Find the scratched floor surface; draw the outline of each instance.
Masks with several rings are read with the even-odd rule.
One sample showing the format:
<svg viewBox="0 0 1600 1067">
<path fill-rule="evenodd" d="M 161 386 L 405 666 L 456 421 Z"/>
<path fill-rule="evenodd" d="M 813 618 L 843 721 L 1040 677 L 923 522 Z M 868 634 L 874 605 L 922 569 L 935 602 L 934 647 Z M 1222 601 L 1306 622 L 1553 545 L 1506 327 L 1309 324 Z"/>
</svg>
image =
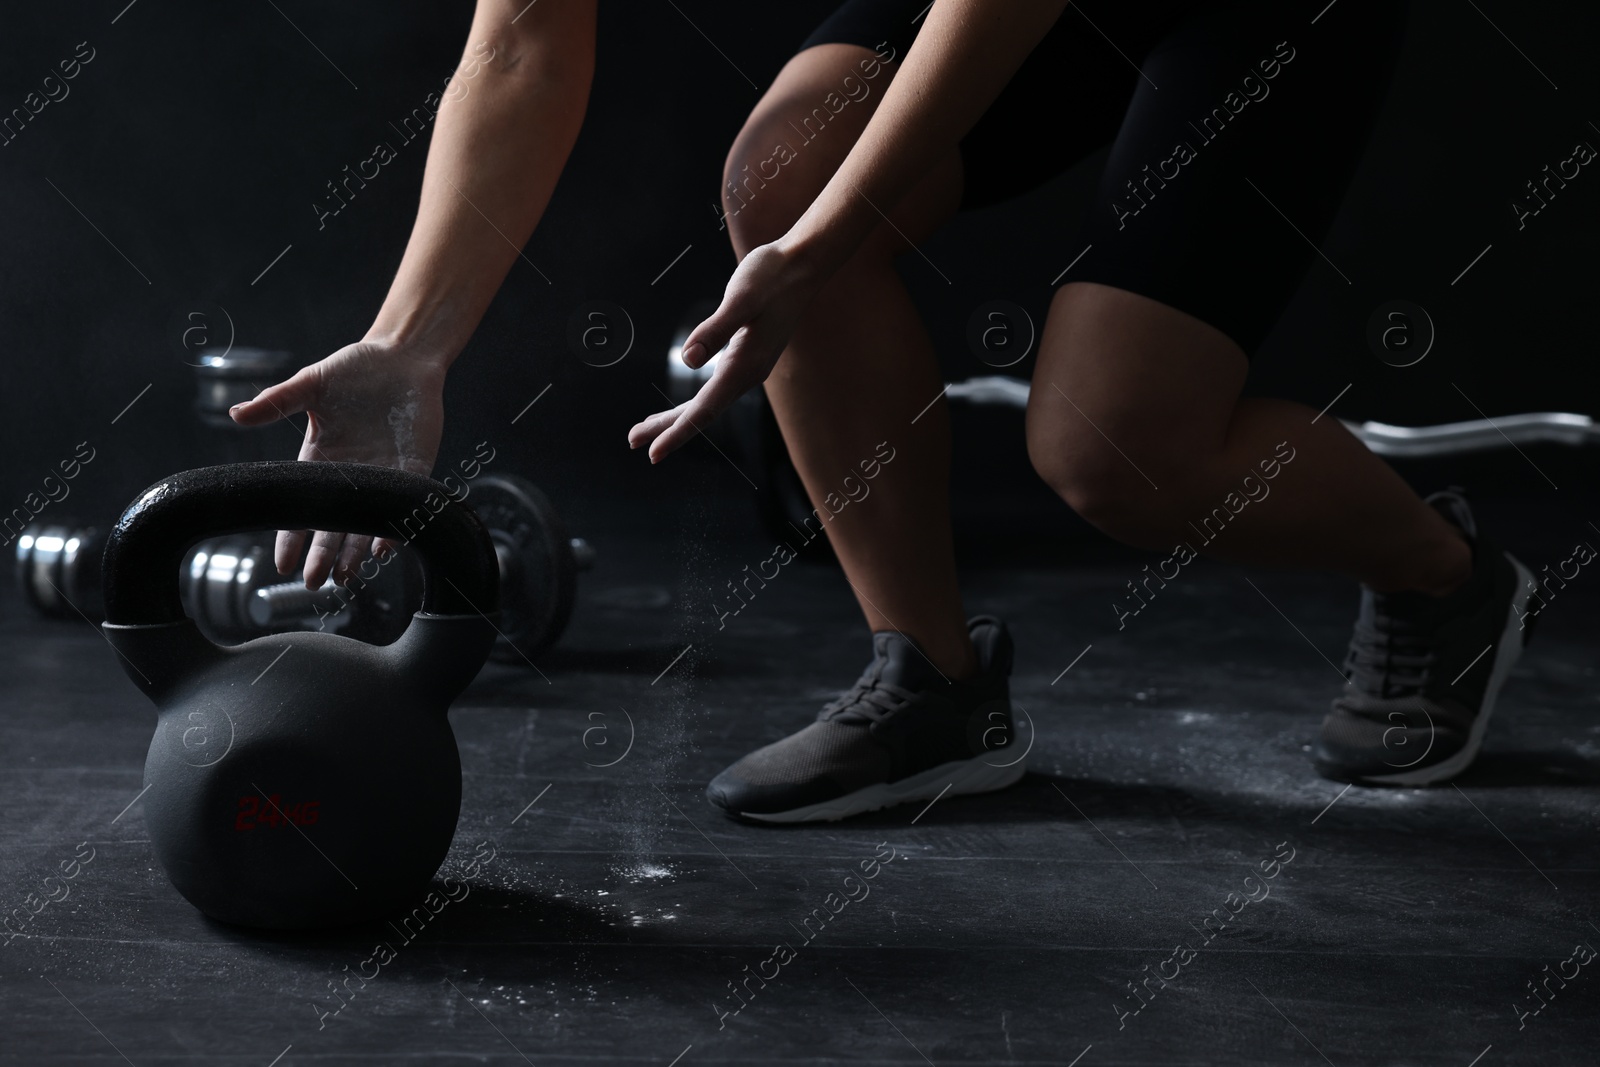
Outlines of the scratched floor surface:
<svg viewBox="0 0 1600 1067">
<path fill-rule="evenodd" d="M 736 756 L 800 725 L 859 669 L 864 652 L 843 580 L 823 565 L 792 563 L 719 631 L 711 595 L 771 552 L 758 536 L 652 537 L 592 522 L 602 554 L 565 641 L 533 668 L 491 664 L 451 713 L 465 768 L 465 802 L 450 867 L 459 874 L 478 856 L 469 891 L 406 936 L 382 924 L 321 937 L 262 937 L 208 923 L 173 892 L 152 856 L 137 795 L 153 716 L 88 625 L 34 620 L 7 589 L 0 614 L 5 682 L 0 730 L 0 883 L 8 908 L 34 909 L 44 878 L 68 864 L 71 896 L 44 906 L 0 952 L 1 1062 L 27 1064 L 798 1064 L 802 1063 L 1372 1065 L 1593 1064 L 1600 1035 L 1600 971 L 1585 966 L 1597 929 L 1600 762 L 1600 577 L 1581 575 L 1555 601 L 1506 692 L 1481 762 L 1453 788 L 1345 791 L 1310 774 L 1305 752 L 1331 695 L 1355 598 L 1340 579 L 1195 564 L 1118 633 L 1110 604 L 1146 559 L 1106 552 L 1079 566 L 1030 557 L 968 571 L 969 606 L 1008 617 L 1019 641 L 1014 695 L 1035 729 L 1018 731 L 1032 773 L 1007 793 L 897 809 L 843 824 L 775 830 L 734 824 L 706 806 L 702 784 Z M 1536 565 L 1557 562 L 1581 535 L 1565 512 L 1528 513 L 1513 540 Z"/>
</svg>

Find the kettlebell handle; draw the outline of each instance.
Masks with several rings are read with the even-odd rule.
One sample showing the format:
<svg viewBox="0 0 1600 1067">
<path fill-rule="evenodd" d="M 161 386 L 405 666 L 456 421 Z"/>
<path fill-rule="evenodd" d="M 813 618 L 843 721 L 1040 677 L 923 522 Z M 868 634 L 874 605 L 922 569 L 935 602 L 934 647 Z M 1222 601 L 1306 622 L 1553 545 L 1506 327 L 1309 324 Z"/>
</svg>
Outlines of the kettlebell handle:
<svg viewBox="0 0 1600 1067">
<path fill-rule="evenodd" d="M 384 467 L 336 462 L 270 461 L 221 465 L 181 472 L 154 483 L 126 507 L 109 536 L 102 565 L 106 622 L 119 625 L 162 625 L 186 620 L 176 581 L 186 551 L 206 537 L 265 529 L 334 530 L 389 538 L 418 550 L 425 583 L 420 613 L 432 615 L 489 615 L 498 609 L 498 566 L 491 538 L 474 513 L 449 497 L 446 488 L 424 476 Z"/>
</svg>

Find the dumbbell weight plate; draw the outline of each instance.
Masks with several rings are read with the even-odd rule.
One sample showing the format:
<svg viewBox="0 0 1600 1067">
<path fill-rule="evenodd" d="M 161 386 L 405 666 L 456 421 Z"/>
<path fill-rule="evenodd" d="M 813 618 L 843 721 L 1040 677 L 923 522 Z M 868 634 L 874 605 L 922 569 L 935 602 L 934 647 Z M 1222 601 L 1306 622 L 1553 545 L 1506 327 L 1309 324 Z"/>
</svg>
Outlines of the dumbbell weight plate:
<svg viewBox="0 0 1600 1067">
<path fill-rule="evenodd" d="M 24 597 L 34 609 L 47 616 L 73 618 L 81 616 L 97 621 L 103 614 L 99 581 L 100 559 L 105 543 L 105 531 L 98 528 L 36 523 L 30 525 L 18 539 L 16 551 L 17 580 Z"/>
<path fill-rule="evenodd" d="M 240 428 L 232 420 L 228 410 L 235 404 L 252 399 L 264 389 L 285 379 L 295 370 L 296 360 L 291 352 L 231 346 L 223 350 L 205 349 L 199 352 L 199 362 L 193 365 L 196 385 L 195 410 L 202 423 L 217 428 L 235 430 Z"/>
<path fill-rule="evenodd" d="M 188 614 L 208 639 L 221 644 L 235 644 L 257 636 L 261 632 L 251 622 L 249 608 L 254 591 L 261 586 L 279 580 L 273 565 L 269 534 L 229 535 L 203 541 L 191 552 L 179 577 L 180 598 Z"/>
<path fill-rule="evenodd" d="M 499 639 L 491 656 L 503 662 L 524 662 L 559 640 L 574 606 L 578 565 L 564 524 L 544 494 L 528 480 L 514 475 L 486 474 L 472 482 L 466 502 L 490 531 L 501 569 Z"/>
</svg>

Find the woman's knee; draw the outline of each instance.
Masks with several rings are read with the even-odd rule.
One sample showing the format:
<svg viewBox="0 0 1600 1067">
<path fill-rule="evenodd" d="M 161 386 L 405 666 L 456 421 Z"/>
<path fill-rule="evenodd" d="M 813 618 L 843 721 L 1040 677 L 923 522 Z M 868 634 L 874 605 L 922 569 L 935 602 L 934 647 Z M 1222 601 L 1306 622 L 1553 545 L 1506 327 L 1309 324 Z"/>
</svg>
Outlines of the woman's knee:
<svg viewBox="0 0 1600 1067">
<path fill-rule="evenodd" d="M 895 73 L 895 56 L 856 45 L 835 43 L 811 46 L 791 59 L 756 106 L 729 152 L 721 194 L 724 217 L 737 254 L 778 238 L 800 217 L 833 176 L 865 128 Z"/>
<path fill-rule="evenodd" d="M 1027 436 L 1030 459 L 1043 480 L 1086 519 L 1117 539 L 1147 548 L 1169 548 L 1188 526 L 1197 491 L 1219 461 L 1248 362 L 1235 343 L 1215 328 L 1150 298 L 1115 287 L 1091 283 L 1070 283 L 1056 293 L 1043 335 L 1028 414 Z"/>
<path fill-rule="evenodd" d="M 793 151 L 781 137 L 782 122 L 775 116 L 750 122 L 736 139 L 725 164 L 721 194 L 723 220 L 738 255 L 781 237 L 806 210 L 833 172 L 814 176 L 787 165 L 793 162 Z"/>
<path fill-rule="evenodd" d="M 1104 419 L 1113 425 L 1108 439 L 1105 426 L 1096 426 L 1083 413 L 1065 403 L 1030 405 L 1026 432 L 1029 457 L 1040 478 L 1084 519 L 1118 541 L 1150 549 L 1166 546 L 1184 519 L 1177 511 L 1190 462 L 1179 449 L 1149 442 L 1152 435 L 1130 432 L 1121 420 Z"/>
</svg>

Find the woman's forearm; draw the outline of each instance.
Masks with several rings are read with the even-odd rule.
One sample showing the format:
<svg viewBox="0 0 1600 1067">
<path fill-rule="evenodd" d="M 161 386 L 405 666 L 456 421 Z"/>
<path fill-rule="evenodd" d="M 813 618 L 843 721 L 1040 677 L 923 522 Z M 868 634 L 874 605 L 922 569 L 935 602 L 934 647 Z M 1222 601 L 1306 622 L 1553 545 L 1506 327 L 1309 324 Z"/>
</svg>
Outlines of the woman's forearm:
<svg viewBox="0 0 1600 1067">
<path fill-rule="evenodd" d="M 446 366 L 461 352 L 544 211 L 582 123 L 593 72 L 595 0 L 480 0 L 465 53 L 439 110 L 429 150 L 417 217 L 400 267 L 366 339 L 403 347 Z"/>
<path fill-rule="evenodd" d="M 901 199 L 971 129 L 1065 8 L 1068 0 L 937 0 L 880 106 L 834 177 L 780 242 L 825 276 L 843 264 Z"/>
</svg>

